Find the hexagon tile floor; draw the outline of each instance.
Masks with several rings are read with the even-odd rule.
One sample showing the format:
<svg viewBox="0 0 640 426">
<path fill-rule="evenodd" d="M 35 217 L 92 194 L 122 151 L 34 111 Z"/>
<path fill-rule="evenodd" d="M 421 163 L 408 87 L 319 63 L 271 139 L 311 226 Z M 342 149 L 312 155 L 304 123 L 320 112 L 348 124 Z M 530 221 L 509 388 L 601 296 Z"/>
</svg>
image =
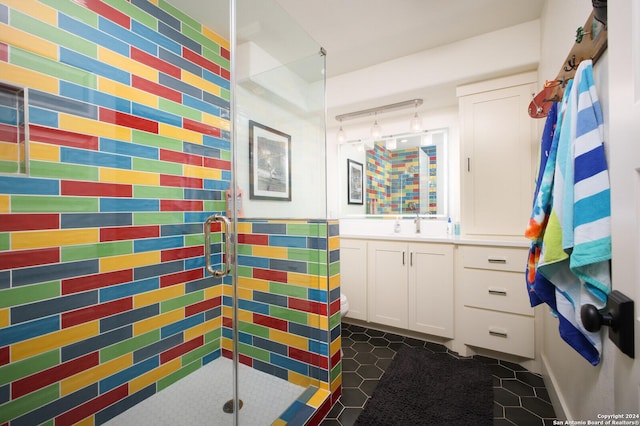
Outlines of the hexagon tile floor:
<svg viewBox="0 0 640 426">
<path fill-rule="evenodd" d="M 341 398 L 322 422 L 320 426 L 348 426 L 353 425 L 368 399 L 372 394 L 379 380 L 397 352 L 402 345 L 423 347 L 434 352 L 445 352 L 453 356 L 458 356 L 442 345 L 350 324 L 342 323 L 343 368 L 343 389 Z M 543 381 L 542 377 L 516 364 L 477 355 L 476 358 L 488 364 L 493 371 L 494 411 L 494 426 L 507 426 L 552 425 L 556 417 Z"/>
</svg>

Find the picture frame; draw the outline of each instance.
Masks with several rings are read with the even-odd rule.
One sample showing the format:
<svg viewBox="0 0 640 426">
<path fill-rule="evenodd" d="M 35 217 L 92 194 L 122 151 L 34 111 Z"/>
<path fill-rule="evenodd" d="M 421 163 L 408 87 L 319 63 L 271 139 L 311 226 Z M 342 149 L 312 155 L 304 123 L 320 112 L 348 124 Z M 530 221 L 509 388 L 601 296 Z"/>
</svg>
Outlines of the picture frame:
<svg viewBox="0 0 640 426">
<path fill-rule="evenodd" d="M 261 200 L 291 201 L 291 136 L 250 119 L 249 124 L 249 152 L 250 174 L 250 199 Z"/>
<path fill-rule="evenodd" d="M 347 179 L 348 189 L 347 187 L 348 204 L 355 204 L 360 205 L 364 204 L 364 173 L 363 164 L 347 158 Z"/>
</svg>

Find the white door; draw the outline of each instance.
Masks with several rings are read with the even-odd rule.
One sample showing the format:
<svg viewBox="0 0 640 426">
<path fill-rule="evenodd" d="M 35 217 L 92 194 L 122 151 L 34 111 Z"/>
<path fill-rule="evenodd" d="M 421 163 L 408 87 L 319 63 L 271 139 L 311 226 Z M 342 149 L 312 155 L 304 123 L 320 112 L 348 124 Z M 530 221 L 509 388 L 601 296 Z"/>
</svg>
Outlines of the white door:
<svg viewBox="0 0 640 426">
<path fill-rule="evenodd" d="M 371 241 L 368 246 L 368 273 L 369 321 L 376 323 L 404 329 L 408 328 L 407 300 L 408 295 L 407 276 L 407 265 L 408 261 L 407 244 L 388 241 Z"/>
<path fill-rule="evenodd" d="M 640 413 L 640 324 L 638 317 L 640 310 L 640 179 L 640 3 L 636 0 L 618 0 L 608 3 L 608 32 L 610 104 L 610 122 L 608 143 L 612 202 L 612 233 L 613 253 L 612 270 L 613 288 L 624 293 L 635 301 L 635 361 L 618 350 L 614 350 L 615 413 Z"/>
</svg>

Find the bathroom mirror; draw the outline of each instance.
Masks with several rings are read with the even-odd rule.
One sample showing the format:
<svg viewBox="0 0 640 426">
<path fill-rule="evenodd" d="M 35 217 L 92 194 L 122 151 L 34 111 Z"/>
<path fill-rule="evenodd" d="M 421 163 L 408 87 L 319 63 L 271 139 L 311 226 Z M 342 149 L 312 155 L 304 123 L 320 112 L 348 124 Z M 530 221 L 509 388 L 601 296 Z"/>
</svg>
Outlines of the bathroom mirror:
<svg viewBox="0 0 640 426">
<path fill-rule="evenodd" d="M 446 217 L 448 205 L 447 196 L 447 145 L 448 129 L 444 128 L 421 132 L 386 136 L 374 141 L 350 141 L 339 146 L 339 157 L 344 169 L 341 176 L 342 197 L 341 206 L 341 216 L 346 217 L 379 216 L 392 215 L 396 216 L 415 215 L 438 217 Z M 362 205 L 354 206 L 348 203 L 347 163 L 355 161 L 364 164 L 363 188 L 365 188 Z"/>
</svg>

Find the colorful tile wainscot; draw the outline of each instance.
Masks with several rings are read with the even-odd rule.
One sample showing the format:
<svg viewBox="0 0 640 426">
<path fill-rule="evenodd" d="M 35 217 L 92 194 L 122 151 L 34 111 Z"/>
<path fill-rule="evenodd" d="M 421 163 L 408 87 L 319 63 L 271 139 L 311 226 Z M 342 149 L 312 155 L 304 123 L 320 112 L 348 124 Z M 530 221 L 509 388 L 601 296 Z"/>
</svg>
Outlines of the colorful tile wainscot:
<svg viewBox="0 0 640 426">
<path fill-rule="evenodd" d="M 224 192 L 231 182 L 229 42 L 162 0 L 41 0 L 5 0 L 0 3 L 0 84 L 27 88 L 28 138 L 25 149 L 16 147 L 20 138 L 6 136 L 21 124 L 0 100 L 0 415 L 0 425 L 65 424 L 101 424 L 220 356 L 231 356 L 231 278 L 215 279 L 205 273 L 202 225 L 208 215 L 225 212 Z M 242 363 L 309 388 L 275 424 L 318 424 L 341 392 L 338 224 L 334 221 L 320 220 L 247 220 L 237 222 L 239 358 Z M 222 263 L 220 228 L 213 228 L 213 264 Z"/>
</svg>

